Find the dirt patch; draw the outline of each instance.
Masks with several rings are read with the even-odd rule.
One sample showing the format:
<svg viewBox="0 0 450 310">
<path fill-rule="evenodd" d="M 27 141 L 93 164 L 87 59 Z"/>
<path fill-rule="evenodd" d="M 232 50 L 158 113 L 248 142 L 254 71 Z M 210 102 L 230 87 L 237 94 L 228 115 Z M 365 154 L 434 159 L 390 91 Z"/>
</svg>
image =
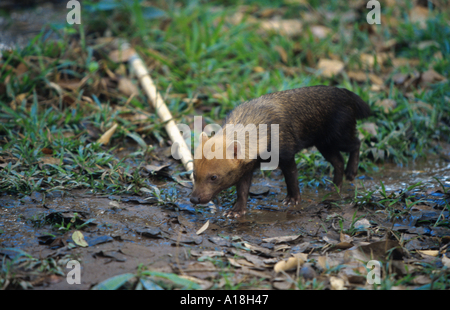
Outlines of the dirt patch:
<svg viewBox="0 0 450 310">
<path fill-rule="evenodd" d="M 324 276 L 319 257 L 332 257 L 350 249 L 388 241 L 396 244 L 392 248 L 403 249 L 398 259 L 403 262 L 424 260 L 417 250 L 445 250 L 450 238 L 448 226 L 448 207 L 449 195 L 444 193 L 432 176 L 439 176 L 443 184 L 447 184 L 450 166 L 445 160 L 437 158 L 432 161 L 404 167 L 386 165 L 377 173 L 360 176 L 355 185 L 346 183 L 340 194 L 330 190 L 302 188 L 302 204 L 294 207 L 281 205 L 285 192 L 284 180 L 279 172 L 275 171 L 267 178 L 256 172 L 249 200 L 249 213 L 240 220 L 223 218 L 222 213 L 232 205 L 232 199 L 222 199 L 222 204 L 214 207 L 193 207 L 188 200 L 191 189 L 172 182 L 164 182 L 159 188 L 175 188 L 178 197 L 175 203 L 159 204 L 138 196 L 92 195 L 82 191 L 63 193 L 57 192 L 46 194 L 37 193 L 21 198 L 3 195 L 0 200 L 0 248 L 20 248 L 35 258 L 60 260 L 75 259 L 81 263 L 81 285 L 69 285 L 64 275 L 71 269 L 63 268 L 63 274 L 55 276 L 50 273 L 23 277 L 37 289 L 88 289 L 111 277 L 127 273 L 136 273 L 140 266 L 153 270 L 200 279 L 203 288 L 227 288 L 221 279 L 223 273 L 232 272 L 231 284 L 251 287 L 288 288 L 293 286 L 272 270 L 277 262 L 302 253 L 310 256 L 304 272 L 309 272 L 323 280 L 326 287 L 332 287 L 329 276 Z M 90 246 L 82 247 L 74 245 L 72 233 L 79 228 Z M 344 279 L 347 287 L 365 286 L 365 282 L 354 282 L 338 274 L 337 279 Z M 404 188 L 420 180 L 425 181 L 427 185 L 413 188 L 408 192 Z M 195 234 L 208 220 L 210 226 L 200 235 Z M 386 199 L 381 196 L 380 179 L 385 183 Z M 0 255 L 12 259 L 12 253 L 2 249 Z M 334 263 L 344 264 L 337 256 Z M 422 200 L 408 209 L 407 205 Z"/>
</svg>

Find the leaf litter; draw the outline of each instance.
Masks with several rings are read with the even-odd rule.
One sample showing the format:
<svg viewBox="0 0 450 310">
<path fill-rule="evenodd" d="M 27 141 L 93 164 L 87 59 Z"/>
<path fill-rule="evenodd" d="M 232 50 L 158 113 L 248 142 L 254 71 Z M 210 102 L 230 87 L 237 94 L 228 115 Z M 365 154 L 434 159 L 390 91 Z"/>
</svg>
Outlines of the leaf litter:
<svg viewBox="0 0 450 310">
<path fill-rule="evenodd" d="M 314 288 L 311 280 L 316 278 L 323 288 L 336 290 L 375 287 L 366 283 L 369 259 L 382 262 L 383 279 L 396 279 L 398 288 L 430 287 L 436 280 L 427 265 L 442 271 L 448 288 L 448 245 L 450 241 L 448 230 L 448 188 L 422 189 L 412 192 L 408 190 L 384 190 L 349 193 L 349 197 L 324 201 L 304 189 L 304 199 L 310 203 L 297 208 L 282 209 L 271 189 L 253 193 L 252 204 L 270 204 L 271 208 L 253 208 L 244 221 L 231 223 L 206 211 L 183 208 L 183 198 L 169 202 L 172 196 L 162 178 L 178 182 L 174 186 L 180 197 L 187 197 L 189 191 L 179 186 L 183 180 L 172 173 L 170 160 L 161 160 L 161 154 L 153 154 L 152 163 L 135 170 L 153 181 L 135 196 L 126 194 L 108 195 L 115 203 L 100 196 L 87 196 L 75 190 L 71 197 L 49 195 L 39 203 L 42 210 L 36 211 L 36 200 L 23 200 L 20 208 L 9 211 L 14 202 L 6 196 L 1 202 L 5 214 L 26 214 L 28 220 L 41 234 L 39 246 L 26 246 L 35 256 L 39 252 L 47 259 L 77 255 L 88 262 L 88 255 L 104 259 L 86 267 L 86 282 L 98 289 L 131 288 L 130 283 L 149 289 L 189 287 L 194 288 L 229 288 L 257 280 L 257 287 L 284 289 Z M 377 42 L 373 53 L 359 52 L 350 59 L 342 59 L 332 53 L 318 56 L 304 51 L 298 46 L 294 53 L 304 53 L 307 63 L 316 73 L 332 80 L 347 77 L 358 84 L 372 83 L 371 91 L 376 94 L 384 92 L 391 81 L 405 94 L 411 109 L 428 112 L 433 108 L 414 91 L 442 85 L 448 79 L 431 68 L 403 69 L 418 66 L 419 59 L 400 57 L 393 52 L 400 43 L 395 40 L 383 40 L 373 27 L 368 27 L 371 41 Z M 94 93 L 103 93 L 110 99 L 120 95 L 129 97 L 124 105 L 110 105 L 111 110 L 136 127 L 135 132 L 144 132 L 152 121 L 152 114 L 128 106 L 139 93 L 132 78 L 128 77 L 125 67 L 120 65 L 113 72 L 105 62 L 105 77 L 92 81 L 56 73 L 46 87 L 56 95 L 46 105 L 62 104 L 67 108 L 92 105 L 100 110 L 108 107 L 97 100 Z M 271 36 L 277 34 L 287 38 L 297 38 L 307 32 L 317 42 L 331 37 L 335 40 L 344 39 L 325 26 L 316 24 L 322 12 L 308 12 L 309 18 L 302 21 L 280 18 L 282 11 L 270 10 L 258 13 L 246 12 L 232 18 L 231 24 L 239 24 L 247 14 L 247 22 L 258 24 L 259 34 Z M 12 260 L 17 257 L 4 247 L 14 241 L 13 230 L 19 240 L 34 239 L 24 228 L 12 226 L 0 234 L 1 242 L 0 257 Z M 107 145 L 123 127 L 114 122 L 106 122 L 98 128 L 85 127 L 91 138 Z M 126 62 L 133 51 L 119 51 L 116 44 L 107 38 L 110 46 L 103 50 L 114 63 Z M 12 68 L 19 77 L 27 72 L 38 73 L 38 63 L 34 57 L 24 57 L 22 62 Z M 431 13 L 428 8 L 416 5 L 409 13 L 411 20 L 423 28 Z M 24 92 L 13 96 L 8 106 L 15 111 L 22 105 L 31 106 L 33 94 Z M 67 158 L 58 158 L 43 151 L 45 155 L 39 159 L 40 169 L 63 164 Z M 127 272 L 101 282 L 90 275 L 101 269 L 107 272 L 118 267 Z M 376 104 L 384 114 L 392 113 L 401 103 L 391 99 L 381 99 Z M 296 69 L 287 66 L 292 59 L 291 51 L 277 44 L 274 48 L 285 68 Z M 15 157 L 3 152 L 0 156 L 0 169 L 5 169 L 10 165 L 24 165 Z M 121 256 L 133 256 L 149 268 L 136 276 L 136 265 Z M 417 46 L 421 50 L 440 47 L 434 41 L 423 41 Z M 146 149 L 149 145 L 138 135 L 129 132 L 128 136 Z M 68 224 L 80 226 L 72 235 L 72 240 L 62 232 L 69 229 Z M 374 123 L 365 130 L 375 138 L 379 131 Z M 66 210 L 49 212 L 47 207 L 66 204 Z M 267 72 L 267 68 L 256 66 L 252 69 L 257 73 Z M 42 58 L 45 67 L 58 59 Z M 94 171 L 80 165 L 79 170 L 94 175 Z M 347 17 L 350 22 L 356 13 L 352 11 Z M 131 172 L 124 172 L 120 177 L 131 176 Z M 332 11 L 324 17 L 333 20 Z M 413 278 L 412 282 L 403 279 L 408 275 Z M 170 62 L 163 54 L 158 58 Z M 105 172 L 106 164 L 97 171 Z M 367 195 L 362 204 L 360 195 Z M 402 188 L 398 181 L 395 186 Z"/>
</svg>

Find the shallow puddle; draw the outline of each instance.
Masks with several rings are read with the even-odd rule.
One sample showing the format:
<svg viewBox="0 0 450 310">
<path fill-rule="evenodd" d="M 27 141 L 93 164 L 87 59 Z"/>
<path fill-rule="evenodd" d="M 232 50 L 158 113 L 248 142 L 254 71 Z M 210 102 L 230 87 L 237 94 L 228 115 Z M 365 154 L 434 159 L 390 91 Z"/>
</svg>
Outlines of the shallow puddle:
<svg viewBox="0 0 450 310">
<path fill-rule="evenodd" d="M 358 209 L 352 204 L 332 204 L 336 201 L 342 200 L 335 191 L 302 187 L 302 203 L 297 206 L 284 206 L 281 202 L 285 195 L 284 181 L 279 172 L 274 172 L 270 178 L 262 178 L 260 173 L 255 174 L 248 212 L 242 219 L 227 219 L 221 215 L 233 202 L 226 202 L 213 208 L 192 206 L 189 202 L 190 189 L 169 181 L 160 188 L 169 188 L 175 185 L 178 192 L 178 201 L 174 204 L 162 204 L 148 203 L 140 197 L 88 195 L 84 190 L 65 193 L 56 192 L 47 194 L 34 193 L 30 196 L 21 198 L 4 195 L 0 197 L 0 248 L 20 248 L 35 257 L 51 257 L 56 258 L 71 257 L 81 261 L 83 268 L 81 285 L 70 285 L 61 277 L 34 283 L 36 288 L 86 289 L 110 277 L 127 272 L 135 272 L 138 265 L 143 264 L 159 270 L 173 271 L 176 266 L 196 260 L 187 251 L 212 250 L 224 251 L 224 247 L 214 242 L 220 236 L 236 236 L 254 244 L 260 244 L 264 238 L 298 235 L 302 235 L 302 244 L 314 245 L 319 242 L 333 230 L 340 231 L 334 217 L 344 219 L 344 229 L 349 227 L 356 210 L 358 214 L 376 222 L 382 227 L 392 226 L 383 212 L 375 214 L 370 208 Z M 380 165 L 378 171 L 360 175 L 352 184 L 345 182 L 341 192 L 342 197 L 355 197 L 355 185 L 359 196 L 370 191 L 381 191 L 380 182 L 384 182 L 387 194 L 403 191 L 409 186 L 422 182 L 421 186 L 414 189 L 423 194 L 431 205 L 440 205 L 450 199 L 439 190 L 440 184 L 433 178 L 438 178 L 443 185 L 450 189 L 450 162 L 436 156 L 431 159 L 402 166 L 391 164 Z M 72 240 L 73 226 L 64 235 L 64 230 L 59 230 L 44 221 L 56 216 L 64 227 L 76 212 L 79 219 L 73 225 L 88 223 L 80 228 L 90 246 L 71 248 L 67 246 Z M 418 205 L 417 210 L 396 224 L 407 233 L 414 233 L 416 221 L 424 219 L 427 215 L 436 218 L 441 211 L 428 205 L 429 210 Z M 209 220 L 209 227 L 200 236 L 194 233 Z M 448 212 L 441 215 L 448 218 Z"/>
</svg>

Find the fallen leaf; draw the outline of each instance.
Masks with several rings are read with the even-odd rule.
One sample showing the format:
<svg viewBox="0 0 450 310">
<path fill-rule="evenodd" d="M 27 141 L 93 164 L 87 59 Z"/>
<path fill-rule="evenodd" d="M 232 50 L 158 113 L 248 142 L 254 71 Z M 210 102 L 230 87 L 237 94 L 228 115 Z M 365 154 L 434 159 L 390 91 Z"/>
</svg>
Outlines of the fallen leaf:
<svg viewBox="0 0 450 310">
<path fill-rule="evenodd" d="M 13 110 L 16 110 L 18 105 L 22 103 L 22 101 L 26 100 L 27 94 L 28 93 L 23 93 L 18 95 L 17 95 L 14 100 L 11 101 L 10 106 Z"/>
<path fill-rule="evenodd" d="M 97 141 L 97 142 L 102 144 L 107 145 L 109 144 L 111 138 L 115 131 L 118 126 L 117 122 L 116 124 L 115 122 L 114 125 L 100 137 Z"/>
<path fill-rule="evenodd" d="M 150 238 L 162 238 L 161 233 L 161 229 L 157 227 L 151 227 L 147 226 L 144 228 L 138 228 L 136 229 L 136 233 L 145 237 Z"/>
<path fill-rule="evenodd" d="M 376 102 L 375 105 L 383 108 L 384 113 L 388 113 L 392 110 L 397 106 L 397 102 L 395 100 L 387 98 Z"/>
<path fill-rule="evenodd" d="M 369 76 L 370 81 L 375 84 L 380 85 L 384 85 L 384 83 L 383 79 L 376 75 L 372 73 L 370 73 Z"/>
<path fill-rule="evenodd" d="M 418 43 L 416 46 L 419 50 L 423 50 L 427 48 L 432 46 L 438 48 L 440 48 L 440 44 L 437 42 L 433 40 L 429 40 L 427 41 L 423 41 Z"/>
<path fill-rule="evenodd" d="M 410 15 L 410 21 L 413 23 L 418 23 L 420 28 L 426 28 L 426 22 L 428 18 L 429 14 L 429 9 L 421 6 L 415 6 L 410 12 L 409 17 Z"/>
<path fill-rule="evenodd" d="M 340 278 L 333 276 L 331 276 L 330 279 L 330 284 L 332 289 L 335 290 L 344 290 L 345 288 L 344 284 L 344 280 Z"/>
<path fill-rule="evenodd" d="M 63 95 L 63 89 L 57 84 L 53 82 L 50 82 L 46 85 L 50 88 L 54 89 L 60 97 L 61 96 Z"/>
<path fill-rule="evenodd" d="M 47 155 L 49 155 L 53 154 L 53 150 L 51 148 L 47 148 L 45 147 L 41 149 L 41 152 Z"/>
<path fill-rule="evenodd" d="M 60 89 L 61 90 L 56 89 L 58 88 L 54 86 L 54 88 L 59 92 L 57 93 L 62 93 L 61 87 L 69 90 L 76 90 L 80 88 L 84 83 L 84 80 L 74 79 L 71 80 L 62 80 L 58 81 L 57 85 Z"/>
<path fill-rule="evenodd" d="M 321 75 L 328 78 L 338 74 L 342 72 L 344 68 L 344 64 L 343 62 L 339 60 L 325 59 L 320 59 L 318 65 L 317 64 L 317 69 L 321 71 Z"/>
<path fill-rule="evenodd" d="M 307 254 L 301 253 L 296 253 L 298 254 L 294 254 L 294 256 L 287 259 L 288 260 L 283 260 L 276 263 L 274 267 L 274 271 L 277 272 L 286 271 L 299 268 L 304 264 L 307 259 Z"/>
<path fill-rule="evenodd" d="M 423 255 L 426 255 L 436 257 L 439 255 L 439 250 L 417 250 L 417 252 Z"/>
<path fill-rule="evenodd" d="M 40 158 L 38 162 L 42 164 L 60 165 L 60 159 L 48 156 L 43 156 L 45 157 Z"/>
<path fill-rule="evenodd" d="M 266 32 L 273 31 L 279 33 L 288 37 L 292 37 L 297 36 L 301 34 L 303 25 L 299 20 L 295 19 L 287 19 L 283 20 L 266 20 L 260 23 L 260 29 Z"/>
<path fill-rule="evenodd" d="M 267 242 L 270 243 L 274 242 L 275 244 L 277 243 L 284 242 L 288 242 L 293 241 L 299 238 L 302 235 L 294 235 L 290 236 L 284 236 L 278 237 L 266 238 L 262 239 L 263 242 Z"/>
<path fill-rule="evenodd" d="M 198 235 L 204 232 L 209 226 L 209 220 L 207 220 L 207 222 L 195 233 Z"/>
<path fill-rule="evenodd" d="M 377 136 L 378 126 L 374 123 L 365 123 L 361 125 L 361 129 L 367 132 L 371 137 L 375 137 Z"/>
<path fill-rule="evenodd" d="M 442 256 L 442 261 L 443 265 L 447 267 L 448 268 L 450 268 L 450 260 L 444 253 Z"/>
<path fill-rule="evenodd" d="M 26 65 L 22 62 L 15 68 L 15 72 L 17 76 L 19 76 L 28 71 L 28 69 L 27 65 Z"/>
<path fill-rule="evenodd" d="M 347 74 L 349 78 L 358 82 L 365 82 L 368 78 L 368 74 L 362 71 L 348 71 Z"/>
<path fill-rule="evenodd" d="M 114 62 L 127 62 L 130 58 L 130 57 L 136 53 L 137 52 L 133 49 L 135 48 L 128 48 L 124 50 L 115 50 L 110 52 L 109 54 L 109 58 Z"/>
<path fill-rule="evenodd" d="M 279 46 L 275 46 L 274 48 L 278 53 L 280 56 L 281 60 L 285 63 L 289 62 L 288 61 L 288 58 L 287 53 L 283 47 Z"/>
<path fill-rule="evenodd" d="M 368 69 L 373 69 L 376 63 L 381 67 L 384 63 L 389 57 L 388 53 L 382 52 L 374 54 L 368 54 L 364 53 L 360 54 L 360 60 L 364 67 Z"/>
<path fill-rule="evenodd" d="M 396 85 L 400 85 L 405 83 L 409 76 L 409 74 L 399 73 L 392 75 L 392 79 Z"/>
<path fill-rule="evenodd" d="M 190 254 L 193 256 L 197 257 L 201 257 L 198 259 L 212 258 L 216 257 L 220 257 L 225 256 L 225 253 L 221 251 L 206 251 L 198 252 L 195 250 L 191 250 Z"/>
<path fill-rule="evenodd" d="M 357 221 L 356 221 L 354 225 L 354 228 L 357 229 L 366 229 L 371 227 L 371 226 L 370 222 L 366 219 L 361 219 Z"/>
<path fill-rule="evenodd" d="M 432 69 L 426 70 L 428 71 L 423 72 L 420 78 L 420 84 L 423 86 L 446 80 L 446 78 L 442 75 L 438 73 L 434 70 Z"/>
<path fill-rule="evenodd" d="M 132 95 L 137 95 L 139 92 L 138 87 L 134 84 L 132 83 L 131 79 L 127 78 L 120 78 L 118 84 L 118 90 L 123 94 L 128 97 Z"/>
<path fill-rule="evenodd" d="M 115 201 L 110 201 L 109 204 L 110 205 L 114 207 L 119 208 L 120 207 L 119 202 Z"/>
<path fill-rule="evenodd" d="M 310 30 L 314 37 L 319 39 L 323 39 L 327 37 L 331 31 L 331 29 L 325 26 L 320 25 L 310 26 Z"/>
<path fill-rule="evenodd" d="M 89 244 L 85 241 L 84 236 L 80 231 L 76 230 L 72 235 L 72 239 L 75 243 L 76 244 L 82 247 L 87 247 L 88 245 Z"/>
<path fill-rule="evenodd" d="M 413 59 L 407 58 L 399 57 L 397 58 L 393 58 L 392 61 L 392 65 L 395 67 L 400 67 L 404 66 L 413 67 L 417 66 L 420 62 L 420 60 L 419 59 L 411 58 Z"/>
<path fill-rule="evenodd" d="M 257 66 L 253 68 L 253 71 L 259 73 L 261 73 L 265 71 L 265 69 L 259 66 Z"/>
</svg>

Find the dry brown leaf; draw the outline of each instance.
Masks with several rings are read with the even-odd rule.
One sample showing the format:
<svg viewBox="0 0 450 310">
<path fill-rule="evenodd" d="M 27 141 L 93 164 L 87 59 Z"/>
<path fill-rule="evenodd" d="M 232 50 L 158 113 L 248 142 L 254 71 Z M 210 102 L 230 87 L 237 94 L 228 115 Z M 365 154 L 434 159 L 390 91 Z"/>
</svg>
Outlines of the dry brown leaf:
<svg viewBox="0 0 450 310">
<path fill-rule="evenodd" d="M 198 235 L 199 235 L 205 231 L 209 226 L 209 220 L 207 220 L 207 222 L 195 233 Z"/>
<path fill-rule="evenodd" d="M 385 52 L 389 51 L 393 48 L 394 48 L 397 43 L 397 39 L 394 38 L 386 41 L 382 40 L 377 46 L 377 51 L 380 52 Z"/>
<path fill-rule="evenodd" d="M 331 29 L 325 26 L 319 25 L 314 25 L 316 26 L 311 26 L 310 29 L 311 32 L 315 38 L 322 39 L 326 38 L 331 32 Z"/>
<path fill-rule="evenodd" d="M 303 25 L 299 20 L 295 19 L 287 19 L 283 20 L 267 20 L 260 23 L 260 29 L 266 32 L 273 31 L 289 37 L 297 36 L 301 34 Z"/>
<path fill-rule="evenodd" d="M 417 48 L 420 50 L 423 50 L 431 46 L 433 46 L 437 48 L 440 48 L 440 44 L 437 42 L 433 40 L 426 40 L 428 41 L 423 41 L 417 44 Z"/>
<path fill-rule="evenodd" d="M 21 104 L 23 100 L 26 100 L 27 94 L 28 93 L 24 93 L 17 95 L 15 99 L 11 101 L 10 106 L 13 110 L 15 110 L 17 109 L 17 105 Z"/>
<path fill-rule="evenodd" d="M 22 62 L 15 68 L 15 72 L 17 76 L 21 75 L 29 70 L 27 66 Z"/>
<path fill-rule="evenodd" d="M 368 74 L 362 71 L 348 71 L 347 74 L 349 78 L 358 82 L 364 82 L 367 80 L 368 76 Z"/>
<path fill-rule="evenodd" d="M 392 78 L 395 84 L 400 85 L 404 83 L 408 79 L 409 75 L 410 74 L 399 73 L 397 73 L 393 75 Z"/>
<path fill-rule="evenodd" d="M 442 257 L 442 261 L 443 265 L 447 267 L 448 268 L 450 268 L 450 259 L 445 255 L 447 254 L 443 254 Z"/>
<path fill-rule="evenodd" d="M 392 61 L 393 66 L 396 67 L 408 66 L 413 67 L 417 66 L 420 62 L 420 60 L 418 59 L 412 59 L 400 57 L 398 58 L 393 58 Z"/>
<path fill-rule="evenodd" d="M 377 134 L 378 127 L 375 123 L 371 122 L 372 123 L 364 123 L 361 127 L 361 129 L 367 132 L 372 136 L 376 136 Z"/>
<path fill-rule="evenodd" d="M 343 279 L 333 276 L 331 276 L 330 279 L 330 284 L 332 289 L 335 290 L 344 290 L 345 288 L 345 283 Z"/>
<path fill-rule="evenodd" d="M 342 72 L 344 68 L 344 64 L 343 62 L 339 60 L 325 59 L 320 59 L 318 64 L 317 67 L 318 70 L 321 70 L 321 75 L 328 78 L 338 74 Z"/>
<path fill-rule="evenodd" d="M 84 82 L 84 81 L 77 79 L 74 79 L 70 80 L 61 80 L 57 83 L 60 87 L 71 90 L 76 90 L 80 88 Z"/>
<path fill-rule="evenodd" d="M 128 48 L 124 50 L 115 50 L 110 52 L 109 54 L 109 58 L 114 62 L 127 62 L 130 58 L 130 57 L 136 53 L 137 52 L 133 49 L 135 48 Z"/>
<path fill-rule="evenodd" d="M 63 89 L 57 84 L 53 82 L 50 82 L 46 85 L 51 88 L 55 90 L 58 94 L 60 97 L 63 93 Z"/>
<path fill-rule="evenodd" d="M 192 256 L 204 258 L 209 258 L 225 256 L 225 253 L 221 251 L 203 251 L 199 252 L 195 250 L 192 250 L 190 253 Z"/>
<path fill-rule="evenodd" d="M 114 125 L 100 137 L 97 141 L 99 143 L 106 145 L 108 145 L 111 138 L 115 131 L 118 126 L 117 122 L 116 124 L 115 122 Z"/>
<path fill-rule="evenodd" d="M 52 155 L 53 153 L 53 149 L 44 147 L 44 148 L 41 149 L 41 152 L 47 155 Z"/>
<path fill-rule="evenodd" d="M 375 104 L 375 105 L 383 108 L 384 113 L 388 113 L 392 110 L 397 106 L 397 102 L 395 100 L 391 99 L 384 99 L 380 101 L 377 101 Z"/>
<path fill-rule="evenodd" d="M 132 83 L 131 79 L 122 77 L 124 78 L 120 78 L 118 84 L 118 90 L 123 94 L 128 97 L 133 95 L 137 95 L 139 92 L 138 87 L 134 84 Z"/>
<path fill-rule="evenodd" d="M 40 164 L 46 164 L 59 165 L 60 163 L 60 159 L 48 156 L 43 156 L 45 157 L 40 158 L 39 161 Z"/>
<path fill-rule="evenodd" d="M 418 23 L 421 28 L 426 28 L 426 22 L 429 16 L 429 9 L 421 6 L 415 6 L 410 12 L 409 16 L 412 23 Z"/>
<path fill-rule="evenodd" d="M 274 269 L 275 272 L 287 271 L 289 270 L 296 269 L 300 267 L 304 264 L 307 259 L 307 254 L 301 253 L 296 253 L 298 254 L 294 254 L 294 256 L 289 258 L 286 260 L 279 261 L 279 262 L 275 264 Z"/>
<path fill-rule="evenodd" d="M 375 84 L 382 86 L 384 85 L 384 83 L 383 79 L 376 75 L 372 73 L 370 73 L 369 76 L 370 81 Z"/>
<path fill-rule="evenodd" d="M 265 72 L 265 69 L 259 66 L 257 66 L 253 68 L 253 71 L 259 73 Z"/>
<path fill-rule="evenodd" d="M 234 14 L 226 17 L 227 24 L 228 23 L 229 23 L 233 25 L 237 25 L 241 23 L 244 19 L 244 17 L 247 17 L 247 22 L 255 22 L 257 21 L 254 17 L 249 15 L 242 12 L 237 12 Z"/>
<path fill-rule="evenodd" d="M 430 69 L 422 73 L 420 83 L 423 86 L 446 80 L 446 78 L 442 75 L 438 73 L 434 70 L 432 69 Z"/>
<path fill-rule="evenodd" d="M 283 47 L 279 46 L 275 46 L 274 48 L 278 53 L 280 56 L 281 60 L 285 63 L 289 62 L 288 61 L 288 57 L 287 53 Z"/>
<path fill-rule="evenodd" d="M 369 69 L 373 69 L 373 68 L 376 62 L 379 66 L 382 66 L 387 59 L 389 58 L 389 54 L 384 52 L 380 52 L 373 55 L 371 54 L 362 53 L 360 56 L 361 64 L 362 62 L 363 66 Z"/>
<path fill-rule="evenodd" d="M 418 250 L 416 251 L 422 255 L 424 255 L 436 257 L 439 255 L 439 250 Z"/>
<path fill-rule="evenodd" d="M 299 238 L 302 235 L 293 235 L 289 236 L 285 236 L 266 238 L 262 239 L 263 242 L 267 242 L 270 243 L 274 242 L 276 245 L 276 243 L 287 242 L 293 241 Z"/>
</svg>

